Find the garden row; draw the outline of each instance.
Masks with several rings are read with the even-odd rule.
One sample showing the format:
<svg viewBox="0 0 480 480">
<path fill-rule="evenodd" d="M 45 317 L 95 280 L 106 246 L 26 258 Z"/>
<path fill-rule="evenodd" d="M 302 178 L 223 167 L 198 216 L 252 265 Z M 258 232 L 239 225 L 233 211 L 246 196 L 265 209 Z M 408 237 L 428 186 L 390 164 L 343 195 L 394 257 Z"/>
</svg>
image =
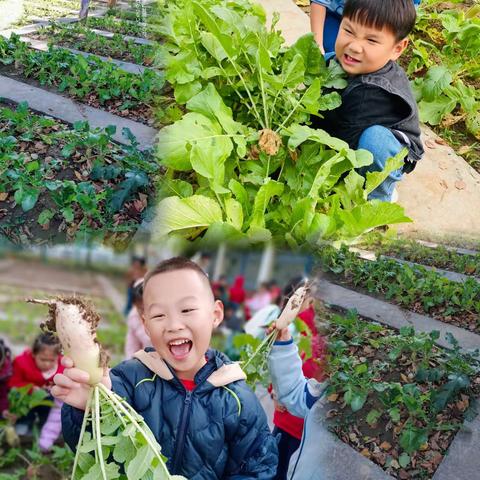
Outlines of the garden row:
<svg viewBox="0 0 480 480">
<path fill-rule="evenodd" d="M 164 79 L 159 72 L 150 68 L 155 54 L 155 44 L 140 38 L 127 38 L 105 31 L 95 32 L 86 24 L 69 21 L 45 26 L 35 26 L 24 29 L 28 37 L 11 34 L 9 38 L 0 37 L 0 74 L 5 80 L 0 96 L 5 98 L 0 110 L 0 156 L 5 159 L 0 170 L 0 215 L 2 219 L 2 234 L 15 243 L 96 238 L 124 245 L 134 234 L 154 199 L 154 186 L 161 172 L 150 151 L 156 130 L 145 125 L 160 124 L 155 118 L 169 121 L 162 112 Z M 92 17 L 89 21 L 121 22 L 109 11 L 107 17 Z M 135 73 L 125 71 L 125 64 L 144 68 Z M 49 43 L 48 47 L 40 48 L 38 42 Z M 31 111 L 23 101 L 29 102 L 36 112 Z M 130 25 L 137 26 L 139 21 L 129 21 Z M 78 108 L 70 101 L 81 102 Z M 118 65 L 116 61 L 133 62 Z"/>
</svg>

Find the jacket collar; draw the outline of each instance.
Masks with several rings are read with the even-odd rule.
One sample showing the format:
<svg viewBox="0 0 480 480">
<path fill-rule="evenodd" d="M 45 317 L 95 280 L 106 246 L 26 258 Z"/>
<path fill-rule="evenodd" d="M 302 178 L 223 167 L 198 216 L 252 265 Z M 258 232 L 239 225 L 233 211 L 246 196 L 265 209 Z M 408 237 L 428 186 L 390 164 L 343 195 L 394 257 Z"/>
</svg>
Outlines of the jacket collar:
<svg viewBox="0 0 480 480">
<path fill-rule="evenodd" d="M 216 387 L 220 387 L 225 386 L 233 382 L 246 379 L 246 375 L 242 370 L 239 363 L 227 363 L 226 357 L 219 352 L 209 349 L 207 352 L 207 364 L 199 370 L 195 376 L 195 383 L 198 385 L 207 382 Z M 159 355 L 155 350 L 151 349 L 137 351 L 133 357 L 137 359 L 149 369 L 163 379 L 169 381 L 173 380 L 177 378 L 172 369 Z"/>
</svg>

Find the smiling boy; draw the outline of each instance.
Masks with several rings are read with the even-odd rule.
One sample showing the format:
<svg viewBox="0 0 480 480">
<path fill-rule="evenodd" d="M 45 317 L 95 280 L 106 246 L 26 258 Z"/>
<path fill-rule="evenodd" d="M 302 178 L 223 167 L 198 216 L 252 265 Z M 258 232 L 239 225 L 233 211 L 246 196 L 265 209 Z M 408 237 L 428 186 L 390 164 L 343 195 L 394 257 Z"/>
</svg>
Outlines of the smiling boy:
<svg viewBox="0 0 480 480">
<path fill-rule="evenodd" d="M 124 362 L 112 369 L 104 379 L 105 384 L 125 399 L 143 416 L 162 448 L 162 452 L 168 459 L 169 473 L 182 475 L 192 480 L 241 479 L 271 479 L 275 474 L 277 462 L 277 449 L 275 441 L 268 428 L 266 416 L 256 397 L 244 382 L 245 376 L 238 364 L 231 363 L 222 353 L 209 348 L 212 331 L 223 320 L 223 304 L 215 300 L 207 276 L 193 261 L 178 257 L 161 263 L 145 276 L 142 318 L 153 347 L 137 352 L 134 359 Z M 88 374 L 74 367 L 70 359 L 65 359 L 65 374 L 56 376 L 52 393 L 66 403 L 62 415 L 64 437 L 72 449 L 76 447 L 86 401 L 85 391 L 88 387 Z"/>
<path fill-rule="evenodd" d="M 373 154 L 374 160 L 373 164 L 359 171 L 364 177 L 368 171 L 382 171 L 387 160 L 400 152 L 405 146 L 409 150 L 404 167 L 392 172 L 386 180 L 370 194 L 369 198 L 390 201 L 393 193 L 395 183 L 402 179 L 402 174 L 411 172 L 423 154 L 417 106 L 405 73 L 396 61 L 404 51 L 408 44 L 408 36 L 414 26 L 416 18 L 416 11 L 412 0 L 348 0 L 345 5 L 338 35 L 335 45 L 335 58 L 348 76 L 348 85 L 342 92 L 342 106 L 332 111 L 326 112 L 323 119 L 316 119 L 312 121 L 316 128 L 322 128 L 332 135 L 344 140 L 354 149 L 360 148 L 368 150 Z"/>
</svg>

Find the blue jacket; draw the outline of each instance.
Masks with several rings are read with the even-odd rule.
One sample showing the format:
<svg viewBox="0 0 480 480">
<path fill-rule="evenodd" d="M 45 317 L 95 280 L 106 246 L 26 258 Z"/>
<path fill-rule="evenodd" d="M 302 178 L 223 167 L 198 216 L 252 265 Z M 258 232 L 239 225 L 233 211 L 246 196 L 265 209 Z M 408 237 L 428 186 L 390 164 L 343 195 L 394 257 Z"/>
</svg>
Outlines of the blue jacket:
<svg viewBox="0 0 480 480">
<path fill-rule="evenodd" d="M 191 480 L 244 480 L 249 479 L 268 480 L 274 478 L 278 459 L 277 446 L 268 426 L 266 416 L 257 398 L 243 380 L 245 376 L 238 364 L 231 363 L 222 353 L 212 350 L 207 351 L 207 363 L 195 376 L 196 388 L 190 392 L 186 390 L 167 363 L 163 361 L 153 349 L 148 348 L 135 354 L 135 358 L 124 362 L 111 370 L 112 390 L 125 399 L 146 421 L 162 448 L 162 454 L 168 458 L 169 473 L 182 475 Z M 62 412 L 62 427 L 65 440 L 73 450 L 77 445 L 84 412 L 64 404 Z M 238 396 L 239 404 L 232 391 Z"/>
</svg>

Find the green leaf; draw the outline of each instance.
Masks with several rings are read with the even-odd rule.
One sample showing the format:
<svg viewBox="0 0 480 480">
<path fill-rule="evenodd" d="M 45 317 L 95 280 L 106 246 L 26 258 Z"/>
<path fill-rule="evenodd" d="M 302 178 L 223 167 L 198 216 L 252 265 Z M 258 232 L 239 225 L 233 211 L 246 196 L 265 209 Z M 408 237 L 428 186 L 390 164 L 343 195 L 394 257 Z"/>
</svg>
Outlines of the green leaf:
<svg viewBox="0 0 480 480">
<path fill-rule="evenodd" d="M 230 154 L 232 150 L 233 146 L 229 137 L 223 134 L 222 129 L 218 123 L 209 119 L 204 115 L 194 112 L 190 112 L 184 116 L 181 120 L 160 130 L 157 143 L 157 153 L 162 164 L 167 167 L 175 170 L 188 171 L 192 169 L 192 164 L 190 158 L 193 146 L 197 145 L 196 153 L 199 150 L 209 151 L 212 157 L 210 162 L 219 165 L 223 164 Z"/>
<path fill-rule="evenodd" d="M 235 229 L 242 230 L 243 222 L 243 214 L 242 205 L 237 200 L 233 199 L 226 199 L 225 202 L 226 221 L 232 225 Z"/>
<path fill-rule="evenodd" d="M 354 239 L 365 232 L 379 226 L 392 224 L 396 223 L 411 222 L 411 219 L 405 216 L 403 208 L 399 205 L 386 202 L 382 202 L 377 200 L 373 200 L 365 204 L 359 205 L 350 210 L 338 211 L 338 217 L 343 223 L 340 234 L 342 238 L 347 238 Z"/>
<path fill-rule="evenodd" d="M 418 450 L 421 446 L 427 442 L 428 438 L 426 429 L 418 428 L 408 424 L 402 433 L 399 441 L 400 445 L 404 451 L 410 454 Z"/>
<path fill-rule="evenodd" d="M 250 228 L 265 228 L 265 212 L 272 197 L 282 195 L 284 188 L 284 184 L 270 179 L 266 183 L 260 187 L 255 197 L 253 210 L 250 222 Z"/>
<path fill-rule="evenodd" d="M 337 151 L 348 150 L 349 148 L 348 144 L 342 140 L 333 137 L 323 130 L 317 129 L 313 129 L 304 125 L 295 124 L 290 126 L 284 133 L 289 135 L 288 146 L 290 150 L 294 150 L 301 144 L 308 140 L 314 141 L 327 146 Z"/>
<path fill-rule="evenodd" d="M 409 455 L 405 452 L 403 452 L 399 457 L 398 461 L 400 466 L 403 468 L 405 468 L 409 465 L 411 460 Z"/>
<path fill-rule="evenodd" d="M 152 461 L 155 456 L 149 445 L 143 445 L 137 452 L 134 458 L 130 461 L 126 467 L 126 473 L 129 480 L 141 480 L 149 469 L 151 465 Z"/>
<path fill-rule="evenodd" d="M 466 389 L 470 384 L 470 380 L 466 375 L 462 374 L 453 374 L 448 376 L 449 380 L 450 381 L 445 384 L 438 390 L 433 392 L 432 397 L 432 402 L 435 409 L 437 412 L 444 410 L 448 403 L 452 401 L 460 391 Z"/>
<path fill-rule="evenodd" d="M 380 411 L 373 409 L 368 414 L 366 418 L 366 422 L 372 427 L 376 424 L 378 420 L 381 416 L 382 414 Z"/>
<path fill-rule="evenodd" d="M 422 93 L 425 101 L 430 102 L 436 100 L 451 83 L 453 79 L 452 75 L 448 68 L 444 66 L 434 66 L 428 71 L 423 83 Z"/>
<path fill-rule="evenodd" d="M 48 209 L 44 209 L 40 214 L 38 217 L 38 220 L 37 220 L 40 225 L 44 225 L 48 224 L 50 220 L 54 217 L 55 213 Z"/>
<path fill-rule="evenodd" d="M 359 411 L 364 405 L 367 399 L 367 393 L 361 392 L 356 392 L 352 394 L 350 405 L 350 406 L 353 412 Z"/>
<path fill-rule="evenodd" d="M 222 222 L 222 211 L 217 201 L 207 197 L 199 195 L 195 195 L 187 198 L 169 197 L 161 201 L 158 208 L 156 228 L 156 234 L 161 237 L 177 231 L 194 229 L 197 234 L 209 227 L 212 223 Z"/>
<path fill-rule="evenodd" d="M 420 121 L 432 125 L 438 125 L 442 120 L 444 116 L 453 111 L 453 110 L 457 104 L 456 100 L 453 100 L 446 96 L 442 96 L 430 102 L 423 100 L 418 104 Z"/>
<path fill-rule="evenodd" d="M 127 178 L 117 186 L 109 202 L 109 209 L 113 212 L 117 212 L 121 210 L 126 202 L 140 189 L 147 186 L 150 182 L 148 176 L 145 172 L 138 171 L 134 172 L 127 172 L 125 176 Z"/>
<path fill-rule="evenodd" d="M 392 172 L 402 167 L 404 163 L 404 158 L 408 155 L 408 151 L 405 147 L 403 150 L 399 152 L 396 156 L 388 159 L 385 166 L 383 170 L 379 172 L 369 172 L 366 174 L 365 193 L 367 195 L 376 189 L 390 174 Z"/>
</svg>

